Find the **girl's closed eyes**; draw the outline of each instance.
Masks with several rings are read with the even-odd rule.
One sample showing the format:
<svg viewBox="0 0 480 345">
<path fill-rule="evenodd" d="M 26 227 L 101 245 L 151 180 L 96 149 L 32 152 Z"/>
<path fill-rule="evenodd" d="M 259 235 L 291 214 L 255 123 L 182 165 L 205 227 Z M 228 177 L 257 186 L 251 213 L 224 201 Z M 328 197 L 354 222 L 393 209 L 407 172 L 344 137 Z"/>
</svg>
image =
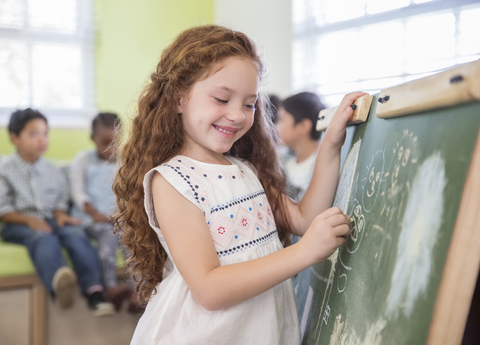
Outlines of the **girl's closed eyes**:
<svg viewBox="0 0 480 345">
<path fill-rule="evenodd" d="M 219 103 L 223 104 L 227 104 L 228 102 L 228 100 L 225 100 L 218 98 L 215 97 L 214 99 Z"/>
</svg>

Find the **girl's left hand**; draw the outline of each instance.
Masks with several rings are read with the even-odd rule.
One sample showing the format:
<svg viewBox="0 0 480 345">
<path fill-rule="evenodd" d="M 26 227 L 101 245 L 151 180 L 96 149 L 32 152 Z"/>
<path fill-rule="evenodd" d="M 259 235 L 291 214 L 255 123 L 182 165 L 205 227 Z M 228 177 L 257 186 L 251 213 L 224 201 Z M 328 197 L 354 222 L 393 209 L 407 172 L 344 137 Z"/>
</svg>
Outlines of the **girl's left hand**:
<svg viewBox="0 0 480 345">
<path fill-rule="evenodd" d="M 327 142 L 335 149 L 341 148 L 345 140 L 346 130 L 346 126 L 348 121 L 352 115 L 353 111 L 351 106 L 357 98 L 364 96 L 367 93 L 358 91 L 345 95 L 333 117 L 331 122 L 327 129 L 324 137 L 322 141 Z"/>
</svg>

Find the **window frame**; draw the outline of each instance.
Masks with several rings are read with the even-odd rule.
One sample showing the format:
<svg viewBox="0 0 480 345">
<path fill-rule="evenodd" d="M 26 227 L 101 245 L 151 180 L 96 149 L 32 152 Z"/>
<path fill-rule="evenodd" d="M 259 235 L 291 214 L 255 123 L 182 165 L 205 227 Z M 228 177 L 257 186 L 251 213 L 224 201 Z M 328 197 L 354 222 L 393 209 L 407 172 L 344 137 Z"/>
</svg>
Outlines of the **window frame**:
<svg viewBox="0 0 480 345">
<path fill-rule="evenodd" d="M 311 5 L 314 0 L 298 0 L 304 4 L 303 18 L 307 18 L 301 23 L 296 22 L 293 16 L 295 12 L 296 1 L 292 0 L 292 90 L 298 92 L 307 90 L 317 92 L 321 89 L 322 84 L 318 82 L 314 83 L 312 79 L 300 77 L 296 77 L 300 68 L 306 70 L 314 65 L 315 53 L 316 45 L 311 43 L 321 36 L 344 31 L 345 30 L 354 30 L 371 25 L 385 23 L 392 21 L 401 21 L 405 23 L 407 19 L 416 16 L 445 12 L 450 10 L 456 17 L 456 38 L 459 34 L 459 12 L 470 5 L 480 5 L 480 0 L 438 0 L 416 4 L 412 3 L 405 7 L 373 14 L 366 13 L 360 17 L 332 23 L 326 23 L 322 25 L 318 25 L 313 14 L 313 9 Z M 403 73 L 399 75 L 390 76 L 383 78 L 358 79 L 350 84 L 366 82 L 373 80 L 393 78 L 401 78 L 403 82 L 442 71 L 453 66 L 448 67 L 424 73 Z M 303 58 L 296 58 L 295 45 L 301 46 Z M 463 62 L 462 60 L 463 56 L 458 55 L 458 50 L 453 58 L 456 65 Z M 380 89 L 362 90 L 367 92 L 376 93 Z M 342 93 L 330 93 L 324 96 L 340 95 Z M 327 106 L 333 106 L 337 105 L 326 101 Z M 304 73 L 305 75 L 309 76 L 312 74 Z"/>
<path fill-rule="evenodd" d="M 27 49 L 28 69 L 27 75 L 28 81 L 28 106 L 39 110 L 46 116 L 51 128 L 88 128 L 91 117 L 97 112 L 95 104 L 95 76 L 94 72 L 95 60 L 94 51 L 95 47 L 93 11 L 93 0 L 76 0 L 76 11 L 77 23 L 76 30 L 71 33 L 58 32 L 53 29 L 40 29 L 29 27 L 28 18 L 28 0 L 23 0 L 25 4 L 25 11 L 23 15 L 25 19 L 25 24 L 23 28 L 12 28 L 0 26 L 0 39 L 26 44 Z M 32 48 L 35 43 L 47 43 L 71 45 L 79 48 L 81 56 L 80 81 L 80 95 L 82 106 L 77 109 L 63 109 L 48 107 L 37 107 L 33 104 L 32 77 L 32 68 L 31 64 Z M 11 113 L 19 108 L 0 106 L 0 127 L 7 127 Z"/>
</svg>

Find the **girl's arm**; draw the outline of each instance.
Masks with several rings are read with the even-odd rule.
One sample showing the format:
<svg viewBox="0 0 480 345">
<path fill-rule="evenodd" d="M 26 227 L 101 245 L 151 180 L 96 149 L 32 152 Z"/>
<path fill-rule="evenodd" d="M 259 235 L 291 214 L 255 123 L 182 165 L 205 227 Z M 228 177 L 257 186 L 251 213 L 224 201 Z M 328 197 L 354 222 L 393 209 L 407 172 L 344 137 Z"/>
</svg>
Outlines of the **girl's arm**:
<svg viewBox="0 0 480 345">
<path fill-rule="evenodd" d="M 298 273 L 313 264 L 324 260 L 346 241 L 344 237 L 349 232 L 348 217 L 342 214 L 338 208 L 332 208 L 316 217 L 309 230 L 301 241 L 289 247 L 262 258 L 232 265 L 221 266 L 202 211 L 184 197 L 167 182 L 161 174 L 156 173 L 152 181 L 152 186 L 155 214 L 175 264 L 190 290 L 200 304 L 207 310 L 218 310 L 232 306 L 256 296 Z"/>
<path fill-rule="evenodd" d="M 350 105 L 354 103 L 355 99 L 364 95 L 364 92 L 353 92 L 344 97 L 327 130 L 320 144 L 312 177 L 309 185 L 301 201 L 298 205 L 290 199 L 286 197 L 286 202 L 292 219 L 293 231 L 296 235 L 303 235 L 315 217 L 332 206 L 338 181 L 340 162 L 340 154 L 341 148 L 345 140 L 347 120 L 351 117 L 353 111 Z"/>
</svg>

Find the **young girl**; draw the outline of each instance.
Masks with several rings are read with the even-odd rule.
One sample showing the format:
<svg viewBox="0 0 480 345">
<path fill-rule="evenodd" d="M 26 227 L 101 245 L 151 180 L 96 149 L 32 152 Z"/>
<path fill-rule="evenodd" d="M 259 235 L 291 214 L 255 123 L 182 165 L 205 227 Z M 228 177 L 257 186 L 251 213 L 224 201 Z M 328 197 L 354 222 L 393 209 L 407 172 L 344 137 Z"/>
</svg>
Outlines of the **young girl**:
<svg viewBox="0 0 480 345">
<path fill-rule="evenodd" d="M 140 96 L 137 115 L 133 121 L 131 134 L 123 147 L 122 162 L 114 186 L 119 210 L 116 218 L 122 241 L 131 251 L 130 265 L 137 280 L 139 295 L 148 305 L 136 328 L 131 344 L 300 344 L 300 334 L 291 277 L 308 267 L 327 258 L 344 243 L 349 231 L 349 218 L 337 208 L 331 208 L 339 173 L 340 149 L 344 141 L 346 123 L 352 111 L 349 105 L 363 93 L 351 93 L 344 98 L 319 150 L 314 176 L 299 206 L 284 195 L 284 177 L 279 166 L 273 141 L 275 130 L 264 110 L 264 98 L 259 95 L 259 88 L 264 67 L 253 42 L 243 33 L 215 25 L 207 25 L 186 30 L 164 51 L 149 84 Z M 291 233 L 304 236 L 298 243 L 288 246 Z"/>
</svg>

